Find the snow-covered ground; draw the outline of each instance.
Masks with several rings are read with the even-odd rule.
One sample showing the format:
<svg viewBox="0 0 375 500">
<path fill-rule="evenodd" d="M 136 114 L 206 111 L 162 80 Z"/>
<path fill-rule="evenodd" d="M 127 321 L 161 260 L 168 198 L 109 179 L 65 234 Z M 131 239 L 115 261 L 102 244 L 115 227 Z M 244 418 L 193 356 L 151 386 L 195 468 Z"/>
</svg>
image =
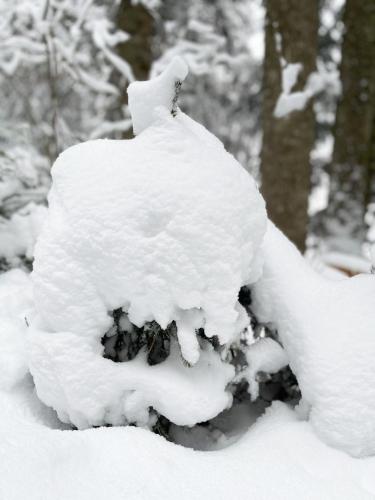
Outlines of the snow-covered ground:
<svg viewBox="0 0 375 500">
<path fill-rule="evenodd" d="M 307 422 L 299 420 L 296 414 L 281 403 L 274 404 L 240 440 L 226 448 L 215 451 L 197 451 L 174 444 L 146 430 L 132 427 L 100 428 L 81 431 L 60 430 L 57 420 L 51 411 L 43 407 L 35 395 L 30 379 L 26 377 L 12 392 L 0 391 L 0 499 L 5 500 L 103 500 L 118 500 L 122 499 L 145 500 L 207 499 L 214 500 L 236 498 L 264 500 L 276 499 L 353 500 L 373 499 L 375 495 L 375 458 L 355 459 L 322 443 L 316 436 Z"/>
<path fill-rule="evenodd" d="M 97 428 L 77 431 L 71 430 L 57 419 L 55 412 L 42 404 L 37 397 L 27 365 L 28 322 L 34 317 L 30 278 L 23 271 L 15 270 L 0 275 L 0 426 L 0 500 L 91 500 L 131 498 L 135 500 L 216 499 L 240 498 L 273 499 L 335 499 L 362 500 L 375 498 L 375 457 L 356 459 L 342 451 L 329 447 L 318 438 L 309 422 L 284 404 L 275 402 L 256 422 L 250 405 L 243 416 L 251 427 L 241 436 L 221 435 L 214 451 L 196 451 L 173 443 L 144 429 L 132 427 Z M 204 439 L 197 435 L 194 443 Z M 182 443 L 181 432 L 177 439 Z"/>
</svg>

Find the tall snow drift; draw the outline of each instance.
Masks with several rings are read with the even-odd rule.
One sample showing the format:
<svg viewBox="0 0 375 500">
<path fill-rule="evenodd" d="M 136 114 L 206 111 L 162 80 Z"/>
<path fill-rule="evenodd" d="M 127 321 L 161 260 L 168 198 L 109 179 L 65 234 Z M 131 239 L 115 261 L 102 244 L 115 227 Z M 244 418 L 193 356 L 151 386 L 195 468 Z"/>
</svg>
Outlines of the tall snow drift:
<svg viewBox="0 0 375 500">
<path fill-rule="evenodd" d="M 253 306 L 259 320 L 276 326 L 291 367 L 297 378 L 305 405 L 309 410 L 309 419 L 317 434 L 330 445 L 340 448 L 355 456 L 375 455 L 375 280 L 373 275 L 361 275 L 337 281 L 327 279 L 319 275 L 312 269 L 294 246 L 276 227 L 269 223 L 263 246 L 264 267 L 262 277 L 255 285 L 253 291 L 254 302 Z"/>
<path fill-rule="evenodd" d="M 31 337 L 31 367 L 39 397 L 57 410 L 64 420 L 82 426 L 121 421 L 120 414 L 132 421 L 142 420 L 144 408 L 153 406 L 178 424 L 192 424 L 212 417 L 227 406 L 230 400 L 224 389 L 234 373 L 230 366 L 224 369 L 217 353 L 199 345 L 195 331 L 203 326 L 207 337 L 217 336 L 222 344 L 231 342 L 244 327 L 244 312 L 238 302 L 238 289 L 259 277 L 260 265 L 258 251 L 265 231 L 266 217 L 264 202 L 252 178 L 208 131 L 178 110 L 175 95 L 187 72 L 185 63 L 174 60 L 164 74 L 149 82 L 133 83 L 129 89 L 129 99 L 136 138 L 122 141 L 106 140 L 89 141 L 70 148 L 60 155 L 52 169 L 53 184 L 49 196 L 49 216 L 36 247 L 33 280 L 39 319 L 34 325 Z M 111 325 L 110 311 L 123 307 L 132 323 L 140 327 L 153 319 L 163 328 L 176 320 L 178 341 L 184 358 L 194 366 L 190 370 L 184 366 L 180 357 L 174 355 L 165 366 L 176 385 L 198 372 L 204 385 L 196 391 L 190 383 L 185 407 L 175 411 L 176 402 L 167 400 L 177 391 L 159 385 L 158 398 L 151 395 L 157 381 L 169 380 L 164 375 L 153 381 L 155 370 L 143 363 L 142 374 L 131 375 L 132 366 L 139 368 L 139 362 L 115 363 L 102 359 L 101 338 Z M 126 400 L 133 389 L 133 402 L 139 411 L 129 410 Z M 112 387 L 107 393 L 103 384 Z"/>
</svg>

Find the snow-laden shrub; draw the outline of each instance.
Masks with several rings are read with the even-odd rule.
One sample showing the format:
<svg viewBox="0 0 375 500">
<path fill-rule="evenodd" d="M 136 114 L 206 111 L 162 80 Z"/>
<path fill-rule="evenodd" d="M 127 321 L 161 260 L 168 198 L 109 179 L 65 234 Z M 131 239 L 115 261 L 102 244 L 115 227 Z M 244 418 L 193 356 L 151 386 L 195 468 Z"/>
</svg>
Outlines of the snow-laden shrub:
<svg viewBox="0 0 375 500">
<path fill-rule="evenodd" d="M 264 202 L 252 178 L 208 131 L 185 115 L 176 106 L 176 95 L 188 70 L 182 60 L 174 60 L 162 75 L 149 82 L 136 82 L 129 87 L 129 102 L 136 139 L 120 141 L 98 140 L 79 144 L 61 154 L 52 169 L 53 184 L 49 196 L 49 216 L 36 248 L 33 278 L 38 319 L 33 325 L 30 337 L 30 366 L 40 399 L 57 410 L 60 420 L 72 423 L 80 428 L 92 425 L 134 423 L 151 426 L 154 420 L 150 408 L 178 425 L 190 425 L 210 419 L 231 404 L 231 394 L 225 390 L 234 377 L 234 368 L 226 362 L 225 347 L 236 341 L 249 323 L 249 318 L 238 300 L 239 289 L 259 278 L 261 267 L 258 252 L 265 231 L 266 217 Z M 155 344 L 160 343 L 156 359 L 149 359 Z"/>
</svg>

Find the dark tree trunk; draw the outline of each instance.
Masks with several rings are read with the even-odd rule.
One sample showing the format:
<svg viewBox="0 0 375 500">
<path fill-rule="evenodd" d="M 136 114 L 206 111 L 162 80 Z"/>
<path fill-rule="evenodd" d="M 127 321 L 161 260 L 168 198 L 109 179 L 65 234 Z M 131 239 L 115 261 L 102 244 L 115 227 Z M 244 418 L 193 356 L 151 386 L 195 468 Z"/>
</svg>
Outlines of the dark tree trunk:
<svg viewBox="0 0 375 500">
<path fill-rule="evenodd" d="M 274 116 L 275 105 L 282 90 L 282 59 L 287 64 L 300 62 L 303 66 L 293 91 L 302 90 L 306 83 L 308 76 L 315 70 L 317 50 L 318 16 L 318 0 L 303 2 L 299 0 L 266 0 L 267 9 L 265 30 L 266 48 L 264 65 L 262 118 L 263 126 L 263 142 L 261 160 L 262 191 L 266 200 L 269 218 L 304 252 L 308 222 L 308 198 L 310 190 L 310 153 L 314 140 L 314 115 L 311 101 L 300 111 L 294 111 L 280 119 Z"/>
<path fill-rule="evenodd" d="M 155 24 L 153 16 L 145 6 L 141 2 L 137 3 L 130 0 L 122 0 L 115 15 L 115 24 L 118 29 L 124 31 L 129 35 L 129 39 L 117 45 L 117 49 L 119 56 L 129 64 L 136 80 L 148 80 L 153 59 L 153 55 L 152 44 L 155 32 Z M 127 105 L 128 99 L 126 90 L 129 82 L 124 82 L 122 80 L 113 82 L 121 88 L 121 105 Z M 122 138 L 130 138 L 134 136 L 131 128 L 122 134 Z"/>
<path fill-rule="evenodd" d="M 329 168 L 330 180 L 329 202 L 324 217 L 323 229 L 332 250 L 360 251 L 361 245 L 366 237 L 365 213 L 369 202 L 374 200 L 375 141 L 375 0 L 347 0 L 344 16 L 345 32 L 343 43 L 341 68 L 342 96 L 337 109 L 335 131 L 335 142 L 332 162 Z"/>
<path fill-rule="evenodd" d="M 116 22 L 117 28 L 124 31 L 130 35 L 130 38 L 117 46 L 118 52 L 121 57 L 128 62 L 131 67 L 135 77 L 138 80 L 144 80 L 148 79 L 153 57 L 152 50 L 152 41 L 154 33 L 154 20 L 152 15 L 144 5 L 140 2 L 133 2 L 130 0 L 122 0 L 119 7 L 116 18 Z"/>
</svg>

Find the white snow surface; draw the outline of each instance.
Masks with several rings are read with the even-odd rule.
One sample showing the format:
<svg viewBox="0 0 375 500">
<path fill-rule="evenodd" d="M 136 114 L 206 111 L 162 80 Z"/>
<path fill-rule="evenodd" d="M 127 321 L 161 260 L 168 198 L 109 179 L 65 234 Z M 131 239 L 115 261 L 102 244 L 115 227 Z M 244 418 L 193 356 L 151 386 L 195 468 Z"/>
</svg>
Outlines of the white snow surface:
<svg viewBox="0 0 375 500">
<path fill-rule="evenodd" d="M 172 111 L 174 105 L 173 101 L 176 91 L 176 84 L 180 85 L 185 79 L 188 73 L 188 68 L 184 60 L 178 57 L 174 57 L 163 73 L 149 81 L 140 81 L 131 83 L 127 90 L 129 101 L 129 106 L 132 117 L 134 134 L 137 135 L 153 123 L 157 116 L 157 108 L 162 107 L 167 110 Z"/>
<path fill-rule="evenodd" d="M 135 139 L 127 141 L 96 140 L 73 146 L 59 156 L 52 169 L 53 185 L 49 195 L 49 217 L 36 247 L 33 277 L 37 302 L 46 325 L 53 331 L 76 331 L 83 335 L 99 337 L 110 326 L 108 311 L 128 304 L 129 319 L 140 327 L 147 321 L 156 320 L 164 329 L 173 319 L 184 318 L 184 310 L 203 309 L 205 331 L 208 336 L 217 335 L 224 344 L 236 334 L 237 295 L 241 286 L 259 277 L 260 265 L 256 258 L 266 225 L 264 202 L 252 178 L 224 149 L 221 143 L 200 126 L 182 114 L 175 118 L 163 113 L 159 121 Z"/>
<path fill-rule="evenodd" d="M 282 347 L 274 339 L 267 337 L 269 338 L 261 338 L 249 346 L 246 352 L 246 358 L 248 365 L 244 372 L 241 373 L 241 377 L 247 379 L 252 400 L 255 400 L 259 394 L 259 384 L 257 380 L 257 374 L 260 372 L 264 372 L 270 374 L 276 373 L 287 365 L 288 365 L 288 359 L 286 354 Z"/>
<path fill-rule="evenodd" d="M 297 377 L 305 405 L 310 406 L 309 419 L 316 433 L 330 445 L 340 448 L 357 457 L 375 454 L 375 311 L 374 307 L 375 291 L 374 275 L 366 274 L 336 281 L 327 279 L 317 274 L 308 264 L 291 242 L 270 222 L 263 245 L 264 268 L 262 278 L 254 285 L 254 308 L 259 320 L 276 326 L 293 371 Z"/>
<path fill-rule="evenodd" d="M 143 429 L 132 427 L 99 428 L 80 431 L 58 430 L 56 418 L 41 405 L 33 393 L 31 384 L 26 382 L 12 393 L 0 391 L 0 440 L 1 444 L 0 489 L 2 500 L 103 500 L 119 500 L 125 498 L 136 500 L 226 500 L 233 498 L 264 500 L 372 500 L 375 495 L 375 458 L 357 460 L 322 443 L 314 434 L 308 422 L 300 421 L 295 413 L 282 404 L 276 404 L 237 442 L 225 449 L 209 452 L 200 452 L 168 442 L 163 438 Z"/>
<path fill-rule="evenodd" d="M 177 425 L 191 425 L 213 418 L 224 409 L 230 406 L 232 401 L 230 393 L 224 391 L 234 375 L 234 367 L 223 363 L 209 344 L 202 351 L 199 361 L 192 367 L 188 367 L 183 364 L 177 344 L 173 343 L 170 356 L 162 363 L 152 366 L 148 366 L 144 353 L 140 353 L 134 360 L 117 364 L 102 357 L 102 346 L 96 340 L 65 332 L 50 334 L 43 331 L 33 331 L 32 336 L 30 354 L 30 365 L 39 398 L 46 404 L 56 410 L 61 421 L 73 424 L 80 429 L 104 424 L 121 425 L 132 423 L 142 426 L 150 426 L 152 417 L 149 413 L 150 406 Z"/>
<path fill-rule="evenodd" d="M 0 353 L 7 352 L 8 363 L 0 361 L 0 500 L 117 500 L 125 498 L 136 500 L 202 500 L 226 500 L 230 498 L 308 500 L 369 500 L 375 497 L 375 458 L 355 459 L 340 451 L 329 447 L 317 438 L 308 422 L 300 420 L 297 414 L 280 403 L 274 404 L 243 436 L 228 447 L 210 452 L 200 452 L 168 442 L 163 438 L 141 428 L 129 427 L 96 428 L 79 431 L 67 430 L 58 420 L 54 412 L 43 405 L 37 397 L 31 378 L 28 374 L 24 348 L 28 329 L 22 318 L 32 316 L 31 284 L 27 275 L 21 271 L 15 270 L 0 275 Z M 11 372 L 8 368 L 11 360 L 19 369 Z M 254 420 L 249 415 L 249 426 Z"/>
<path fill-rule="evenodd" d="M 237 300 L 241 285 L 250 283 L 259 277 L 261 266 L 258 252 L 266 227 L 265 205 L 254 180 L 208 131 L 179 111 L 174 118 L 155 93 L 158 103 L 150 108 L 153 114 L 148 127 L 134 139 L 125 141 L 96 140 L 73 146 L 60 155 L 52 169 L 53 184 L 49 196 L 49 215 L 35 250 L 33 281 L 39 320 L 34 322 L 30 339 L 31 367 L 40 399 L 57 410 L 62 419 L 81 427 L 134 419 L 143 421 L 145 407 L 150 404 L 176 423 L 189 425 L 213 417 L 230 403 L 225 388 L 232 375 L 232 368 L 224 369 L 217 354 L 200 348 L 195 331 L 203 326 L 208 337 L 217 336 L 222 344 L 231 343 L 250 322 Z M 112 324 L 109 312 L 122 306 L 132 323 L 140 327 L 153 319 L 163 328 L 176 321 L 182 356 L 197 369 L 186 372 L 177 350 L 165 366 L 130 376 L 138 361 L 123 366 L 101 359 L 102 347 L 99 341 Z M 157 392 L 155 373 L 162 371 L 176 368 L 176 376 L 167 371 L 177 385 L 172 391 L 162 384 Z M 185 64 L 173 62 L 164 75 L 156 77 L 173 86 L 175 77 L 180 75 Z M 180 381 L 181 398 L 186 392 L 186 405 L 181 404 L 178 410 L 171 409 L 177 396 L 166 402 Z M 155 89 L 155 81 L 139 83 L 137 98 Z M 144 122 L 144 108 L 131 105 L 134 123 Z M 128 408 L 129 391 L 135 389 L 138 413 Z M 188 388 L 197 377 L 202 377 L 202 385 L 196 383 L 196 398 Z"/>
<path fill-rule="evenodd" d="M 202 500 L 226 500 L 230 498 L 287 500 L 372 500 L 375 496 L 375 457 L 356 459 L 341 451 L 328 446 L 318 439 L 309 422 L 302 420 L 284 404 L 276 403 L 240 438 L 227 448 L 209 452 L 199 452 L 168 442 L 163 438 L 141 428 L 129 427 L 96 428 L 79 431 L 66 430 L 55 414 L 41 403 L 36 395 L 32 380 L 27 374 L 27 357 L 25 350 L 28 329 L 23 317 L 33 318 L 31 284 L 27 275 L 18 269 L 0 275 L 0 353 L 7 353 L 0 361 L 0 500 L 93 500 L 130 498 L 134 500 Z M 254 421 L 249 414 L 249 425 Z"/>
</svg>

